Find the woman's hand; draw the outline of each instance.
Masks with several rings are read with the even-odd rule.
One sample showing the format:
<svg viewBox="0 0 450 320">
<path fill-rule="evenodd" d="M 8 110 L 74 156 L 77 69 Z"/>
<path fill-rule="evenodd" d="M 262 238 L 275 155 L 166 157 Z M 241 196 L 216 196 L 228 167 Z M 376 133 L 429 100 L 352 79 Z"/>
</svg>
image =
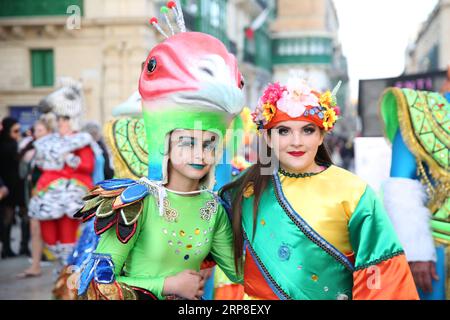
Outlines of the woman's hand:
<svg viewBox="0 0 450 320">
<path fill-rule="evenodd" d="M 204 280 L 201 274 L 195 271 L 191 270 L 185 270 L 175 275 L 166 278 L 164 283 L 163 294 L 165 295 L 169 295 L 173 294 L 190 300 L 196 300 L 200 299 L 203 294 Z"/>
<path fill-rule="evenodd" d="M 411 271 L 417 287 L 426 293 L 432 292 L 432 280 L 437 280 L 439 279 L 435 269 L 435 263 L 431 261 L 417 261 L 415 262 L 411 262 L 409 263 Z"/>
<path fill-rule="evenodd" d="M 64 156 L 65 160 L 65 163 L 70 167 L 74 169 L 75 169 L 79 166 L 81 161 L 80 157 L 79 157 L 72 153 L 69 153 Z"/>
</svg>

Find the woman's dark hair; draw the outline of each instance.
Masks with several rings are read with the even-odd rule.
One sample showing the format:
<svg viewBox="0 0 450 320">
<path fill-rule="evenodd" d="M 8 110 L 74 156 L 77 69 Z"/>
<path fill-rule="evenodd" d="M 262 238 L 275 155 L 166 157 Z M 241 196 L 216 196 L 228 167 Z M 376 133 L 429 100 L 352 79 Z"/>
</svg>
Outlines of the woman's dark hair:
<svg viewBox="0 0 450 320">
<path fill-rule="evenodd" d="M 244 242 L 242 223 L 242 203 L 245 190 L 249 183 L 253 183 L 253 236 L 255 235 L 259 205 L 261 197 L 271 178 L 271 174 L 260 174 L 264 171 L 269 170 L 271 163 L 263 164 L 259 156 L 257 162 L 246 170 L 239 178 L 221 188 L 219 194 L 222 198 L 231 199 L 232 224 L 233 232 L 234 253 L 235 269 L 238 274 L 242 269 Z M 316 163 L 327 167 L 333 164 L 329 153 L 324 141 L 319 147 L 315 159 Z M 271 157 L 272 150 L 267 144 L 261 135 L 259 138 L 258 148 L 263 148 L 266 152 L 265 154 Z M 270 129 L 267 134 L 270 136 Z M 258 152 L 259 155 L 263 153 Z"/>
<path fill-rule="evenodd" d="M 0 140 L 12 140 L 11 136 L 10 138 L 11 129 L 15 124 L 19 123 L 17 119 L 11 117 L 7 117 L 2 120 L 2 129 L 0 132 Z"/>
</svg>

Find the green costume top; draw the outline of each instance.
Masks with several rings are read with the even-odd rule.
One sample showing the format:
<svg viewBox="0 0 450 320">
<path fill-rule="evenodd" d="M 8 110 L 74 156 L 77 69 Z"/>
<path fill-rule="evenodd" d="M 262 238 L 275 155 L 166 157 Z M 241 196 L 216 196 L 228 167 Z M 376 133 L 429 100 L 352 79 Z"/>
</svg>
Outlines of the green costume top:
<svg viewBox="0 0 450 320">
<path fill-rule="evenodd" d="M 138 229 L 130 241 L 124 244 L 119 241 L 113 228 L 108 230 L 101 236 L 96 252 L 111 254 L 115 269 L 116 280 L 132 286 L 143 288 L 151 292 L 161 299 L 163 298 L 162 292 L 165 278 L 176 274 L 186 269 L 199 270 L 202 262 L 210 252 L 215 260 L 233 282 L 243 282 L 235 273 L 233 256 L 231 224 L 223 208 L 210 193 L 206 192 L 190 197 L 177 195 L 169 192 L 168 197 L 170 205 L 161 217 L 153 196 L 144 199 L 144 210 L 138 221 Z"/>
<path fill-rule="evenodd" d="M 90 195 L 95 197 L 88 199 L 85 206 L 81 211 L 85 220 L 96 216 L 95 227 L 96 232 L 101 234 L 98 246 L 89 265 L 84 268 L 81 277 L 81 285 L 79 291 L 82 295 L 88 290 L 87 294 L 89 299 L 93 298 L 94 292 L 100 292 L 96 295 L 105 295 L 107 299 L 129 298 L 124 293 L 126 289 L 144 289 L 160 299 L 164 299 L 163 290 L 165 278 L 188 269 L 199 271 L 204 261 L 211 257 L 233 282 L 243 282 L 242 278 L 235 274 L 231 223 L 223 207 L 211 192 L 205 191 L 193 196 L 179 195 L 167 190 L 163 210 L 159 208 L 156 195 L 152 194 L 120 208 L 120 196 L 105 197 L 112 194 L 110 190 L 106 191 L 101 187 L 101 194 L 96 196 L 92 194 L 99 191 L 94 189 Z M 90 292 L 88 288 L 92 282 L 94 288 Z M 119 285 L 120 290 L 111 290 Z M 111 286 L 105 289 L 101 286 Z M 131 227 L 127 228 L 127 222 Z M 136 298 L 133 294 L 131 299 Z"/>
</svg>

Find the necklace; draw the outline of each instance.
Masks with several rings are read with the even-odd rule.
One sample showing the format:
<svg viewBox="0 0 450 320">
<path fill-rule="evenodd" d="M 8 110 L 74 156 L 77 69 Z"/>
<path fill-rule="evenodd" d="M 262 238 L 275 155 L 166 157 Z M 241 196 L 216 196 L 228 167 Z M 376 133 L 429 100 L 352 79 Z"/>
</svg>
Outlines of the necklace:
<svg viewBox="0 0 450 320">
<path fill-rule="evenodd" d="M 297 173 L 292 173 L 288 172 L 281 168 L 278 169 L 280 170 L 278 170 L 281 175 L 293 178 L 301 178 L 310 177 L 318 174 L 322 172 L 323 171 L 317 172 Z"/>
<path fill-rule="evenodd" d="M 180 195 L 185 195 L 198 194 L 204 192 L 208 192 L 209 190 L 205 188 L 206 189 L 203 189 L 191 191 L 186 192 L 173 190 L 168 188 L 164 187 L 167 191 Z"/>
</svg>

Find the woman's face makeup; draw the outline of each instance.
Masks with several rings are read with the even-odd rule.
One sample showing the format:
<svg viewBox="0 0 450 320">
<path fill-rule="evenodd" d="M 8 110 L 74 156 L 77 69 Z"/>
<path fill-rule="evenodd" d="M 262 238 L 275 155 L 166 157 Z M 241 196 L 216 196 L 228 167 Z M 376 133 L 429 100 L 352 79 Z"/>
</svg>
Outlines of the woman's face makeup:
<svg viewBox="0 0 450 320">
<path fill-rule="evenodd" d="M 313 172 L 317 165 L 314 160 L 316 156 L 319 147 L 323 142 L 323 135 L 317 125 L 313 123 L 305 121 L 285 121 L 279 123 L 271 129 L 271 134 L 266 136 L 268 144 L 273 150 L 276 156 L 280 162 L 280 166 L 284 169 L 291 172 Z"/>
<path fill-rule="evenodd" d="M 211 167 L 215 162 L 215 154 L 217 143 L 217 135 L 209 131 L 193 130 L 176 130 L 171 134 L 170 141 L 170 152 L 169 156 L 171 167 L 182 175 L 190 179 L 200 180 L 210 171 Z"/>
</svg>

